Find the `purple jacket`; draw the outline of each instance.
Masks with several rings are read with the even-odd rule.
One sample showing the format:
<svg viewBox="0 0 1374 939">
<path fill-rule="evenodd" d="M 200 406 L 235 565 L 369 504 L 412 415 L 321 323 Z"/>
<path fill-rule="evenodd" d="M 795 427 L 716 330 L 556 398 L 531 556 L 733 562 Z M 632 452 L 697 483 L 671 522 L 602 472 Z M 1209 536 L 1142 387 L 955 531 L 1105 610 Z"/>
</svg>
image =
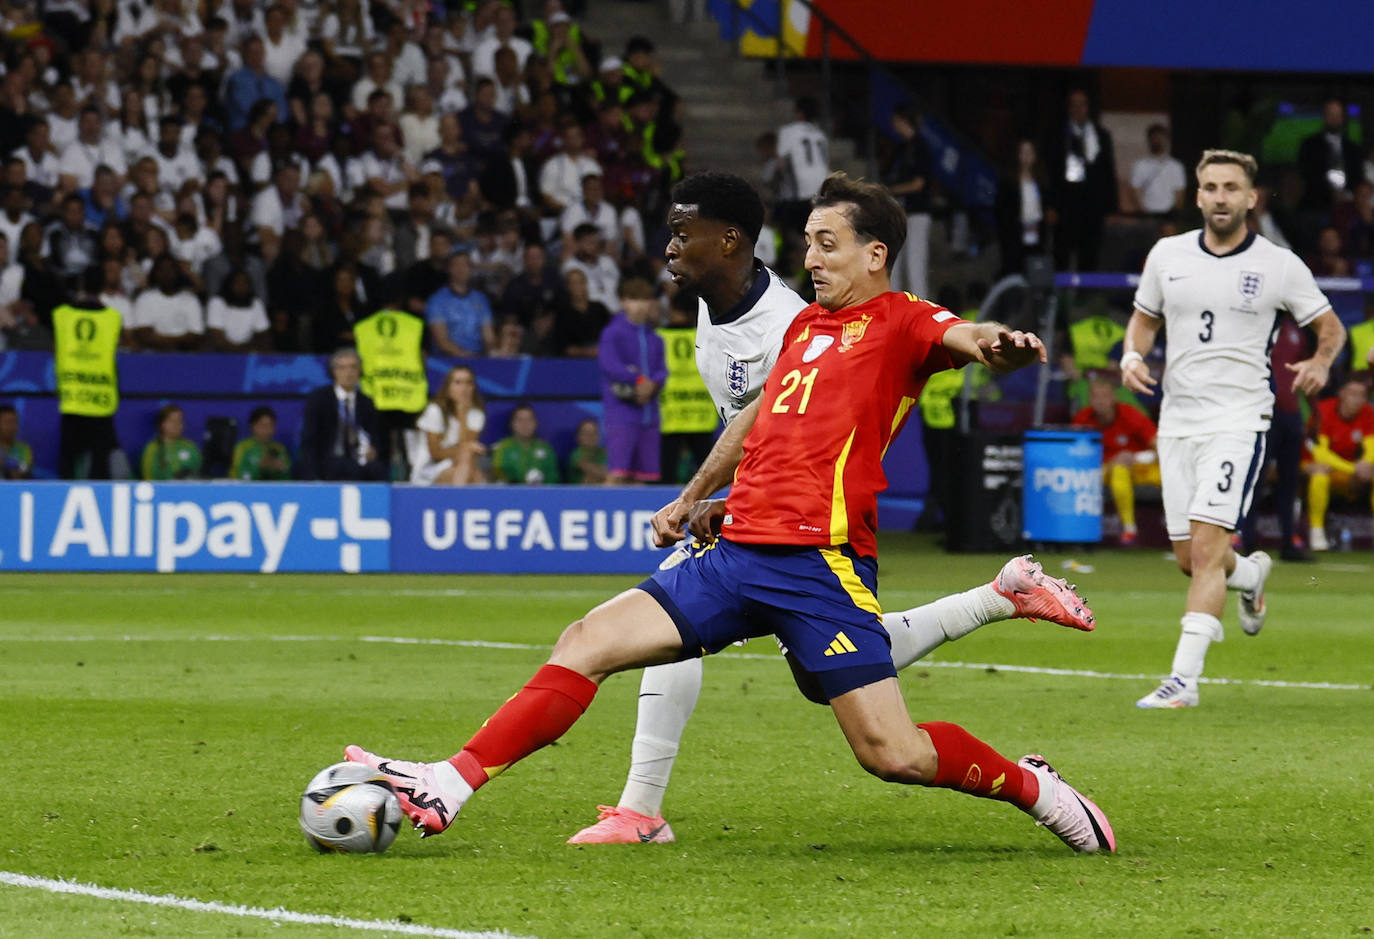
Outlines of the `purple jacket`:
<svg viewBox="0 0 1374 939">
<path fill-rule="evenodd" d="M 660 419 L 657 396 L 645 405 L 622 400 L 615 393 L 615 386 L 633 386 L 641 375 L 661 385 L 667 378 L 664 342 L 652 326 L 633 324 L 622 311 L 616 315 L 600 334 L 598 354 L 602 397 L 606 423 L 631 423 L 657 427 Z"/>
</svg>

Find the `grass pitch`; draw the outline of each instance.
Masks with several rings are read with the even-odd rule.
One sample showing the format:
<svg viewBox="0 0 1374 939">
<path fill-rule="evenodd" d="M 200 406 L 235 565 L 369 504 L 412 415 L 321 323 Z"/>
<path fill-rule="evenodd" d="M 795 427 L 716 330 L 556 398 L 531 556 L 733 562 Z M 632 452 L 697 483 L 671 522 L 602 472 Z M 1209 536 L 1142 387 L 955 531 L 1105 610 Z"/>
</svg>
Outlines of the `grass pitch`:
<svg viewBox="0 0 1374 939">
<path fill-rule="evenodd" d="M 9 798 L 0 801 L 0 936 L 302 936 L 351 934 L 336 918 L 312 926 L 234 915 L 247 906 L 358 920 L 384 932 L 450 935 L 489 930 L 524 936 L 906 936 L 940 930 L 970 935 L 1351 935 L 1374 930 L 1374 748 L 1370 616 L 1374 567 L 1368 554 L 1330 555 L 1332 563 L 1278 566 L 1270 582 L 1271 619 L 1259 638 L 1245 637 L 1228 609 L 1228 640 L 1211 648 L 1207 676 L 1238 681 L 1204 685 L 1200 709 L 1147 713 L 1132 706 L 1170 662 L 1186 582 L 1157 551 L 1080 555 L 1097 570 L 1073 575 L 1099 615 L 1093 635 L 1022 621 L 990 625 L 902 674 L 903 689 L 914 718 L 956 720 L 1013 758 L 1039 750 L 1108 812 L 1121 842 L 1117 856 L 1077 856 L 1010 807 L 953 793 L 881 784 L 858 769 L 827 710 L 803 701 L 768 640 L 712 658 L 664 810 L 679 839 L 670 845 L 571 848 L 563 842 L 620 794 L 634 722 L 638 673 L 611 678 L 587 715 L 559 744 L 529 758 L 478 794 L 445 836 L 422 841 L 406 829 L 385 856 L 316 856 L 298 834 L 295 814 L 302 785 L 351 741 L 407 759 L 446 757 L 540 664 L 562 625 L 637 578 L 461 577 L 5 575 L 0 582 L 0 735 L 11 772 Z M 890 610 L 989 580 L 1004 558 L 942 555 L 915 538 L 884 538 L 881 598 Z M 58 881 L 228 905 L 207 911 L 32 889 Z M 1069 675 L 1007 669 L 997 665 L 1069 669 Z M 1064 556 L 1041 558 L 1057 574 Z"/>
</svg>

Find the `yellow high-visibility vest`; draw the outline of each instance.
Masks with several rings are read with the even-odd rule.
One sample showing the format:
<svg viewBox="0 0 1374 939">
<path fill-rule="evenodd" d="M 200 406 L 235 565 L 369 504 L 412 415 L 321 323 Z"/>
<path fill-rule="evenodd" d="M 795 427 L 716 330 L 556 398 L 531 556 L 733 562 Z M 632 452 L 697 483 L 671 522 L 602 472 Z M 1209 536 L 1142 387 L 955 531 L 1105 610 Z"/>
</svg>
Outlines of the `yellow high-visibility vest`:
<svg viewBox="0 0 1374 939">
<path fill-rule="evenodd" d="M 60 413 L 91 417 L 108 417 L 116 412 L 119 402 L 116 363 L 116 354 L 122 327 L 122 318 L 118 311 L 112 308 L 86 309 L 64 304 L 52 312 L 55 346 L 55 373 Z"/>
<path fill-rule="evenodd" d="M 695 356 L 695 328 L 663 328 L 656 330 L 665 343 L 665 362 L 668 374 L 660 395 L 661 432 L 665 434 L 712 432 L 716 427 L 719 420 L 710 394 L 697 368 Z"/>
<path fill-rule="evenodd" d="M 395 411 L 417 413 L 423 410 L 428 400 L 428 385 L 421 347 L 425 326 L 421 319 L 403 311 L 383 309 L 356 323 L 353 331 L 362 369 L 360 387 L 380 411 Z"/>
</svg>

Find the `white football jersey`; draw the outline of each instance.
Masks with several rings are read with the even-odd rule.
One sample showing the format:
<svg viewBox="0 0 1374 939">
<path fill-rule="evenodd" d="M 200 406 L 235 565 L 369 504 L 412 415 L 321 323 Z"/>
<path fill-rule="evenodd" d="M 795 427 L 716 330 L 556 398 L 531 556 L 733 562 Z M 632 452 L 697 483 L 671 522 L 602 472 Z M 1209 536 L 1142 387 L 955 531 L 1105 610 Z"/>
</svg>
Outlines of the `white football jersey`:
<svg viewBox="0 0 1374 939">
<path fill-rule="evenodd" d="M 818 126 L 808 121 L 794 121 L 779 128 L 777 139 L 777 150 L 779 157 L 787 160 L 791 168 L 796 188 L 795 199 L 808 200 L 814 196 L 829 173 L 828 139 Z"/>
<path fill-rule="evenodd" d="M 723 422 L 728 422 L 761 393 L 765 381 L 779 354 L 785 330 L 807 303 L 766 267 L 760 266 L 754 284 L 744 298 L 733 308 L 712 319 L 705 301 L 700 301 L 698 328 L 696 334 L 696 364 Z"/>
<path fill-rule="evenodd" d="M 1331 307 L 1306 266 L 1294 253 L 1252 233 L 1239 248 L 1220 256 L 1204 248 L 1201 229 L 1161 239 L 1149 253 L 1134 300 L 1135 307 L 1145 314 L 1165 321 L 1166 355 L 1159 437 L 1184 437 L 1226 431 L 1267 431 L 1273 411 L 1270 354 L 1280 314 L 1286 310 L 1301 327 Z"/>
</svg>

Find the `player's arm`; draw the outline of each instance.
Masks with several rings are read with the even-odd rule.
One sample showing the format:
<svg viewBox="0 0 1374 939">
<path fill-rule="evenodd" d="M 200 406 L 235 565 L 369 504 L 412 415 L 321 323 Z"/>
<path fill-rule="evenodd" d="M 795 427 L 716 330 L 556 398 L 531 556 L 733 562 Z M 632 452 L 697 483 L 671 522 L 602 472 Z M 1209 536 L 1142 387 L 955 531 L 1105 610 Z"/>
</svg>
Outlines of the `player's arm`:
<svg viewBox="0 0 1374 939">
<path fill-rule="evenodd" d="M 1330 367 L 1345 345 L 1347 336 L 1346 329 L 1334 311 L 1328 308 L 1308 324 L 1317 334 L 1317 347 L 1312 356 L 1300 362 L 1287 364 L 1286 368 L 1294 374 L 1293 386 L 1296 391 L 1308 394 L 1316 394 L 1328 383 Z"/>
<path fill-rule="evenodd" d="M 957 364 L 979 363 L 993 371 L 1003 373 L 1012 371 L 1037 361 L 1043 363 L 1047 361 L 1046 352 L 1040 339 L 1033 333 L 1012 330 L 1003 324 L 992 322 L 973 323 L 961 322 L 952 326 L 943 333 L 942 344 Z"/>
<path fill-rule="evenodd" d="M 715 443 L 701 466 L 676 499 L 658 511 L 652 521 L 656 546 L 667 547 L 687 537 L 683 527 L 693 513 L 694 504 L 728 485 L 733 479 L 735 470 L 743 457 L 743 442 L 759 413 L 761 395 L 739 413 L 727 426 Z"/>
<path fill-rule="evenodd" d="M 1143 356 L 1153 347 L 1163 321 L 1161 317 L 1152 316 L 1136 308 L 1128 322 L 1123 343 L 1123 354 L 1120 364 L 1123 385 L 1140 394 L 1153 395 L 1157 380 L 1152 377 Z"/>
</svg>

